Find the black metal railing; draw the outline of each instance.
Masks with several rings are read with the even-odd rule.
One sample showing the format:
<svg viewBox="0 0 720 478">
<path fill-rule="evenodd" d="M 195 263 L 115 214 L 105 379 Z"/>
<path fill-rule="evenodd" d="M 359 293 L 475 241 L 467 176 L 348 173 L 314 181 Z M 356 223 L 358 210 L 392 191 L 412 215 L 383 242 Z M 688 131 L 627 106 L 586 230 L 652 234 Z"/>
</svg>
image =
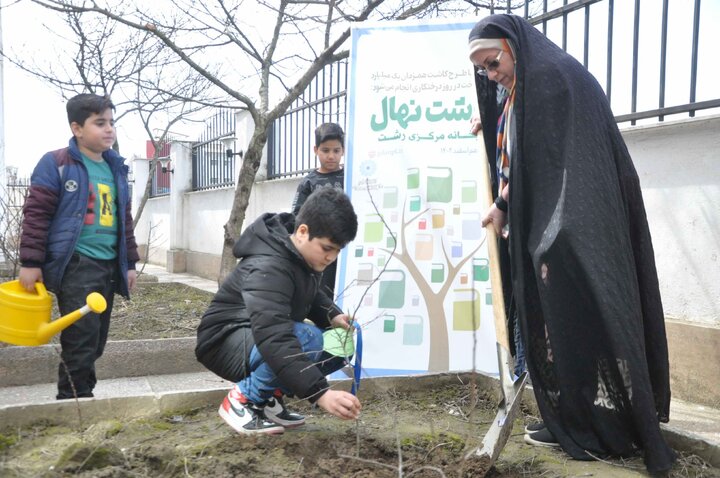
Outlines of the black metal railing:
<svg viewBox="0 0 720 478">
<path fill-rule="evenodd" d="M 617 54 L 628 48 L 624 44 L 615 51 L 614 42 L 620 29 L 613 28 L 620 21 L 616 7 L 627 7 L 631 4 L 630 0 L 622 0 L 622 4 L 609 0 L 580 0 L 572 2 L 562 0 L 562 5 L 548 12 L 548 5 L 560 3 L 542 0 L 542 14 L 532 15 L 526 3 L 521 12 L 512 9 L 509 0 L 505 11 L 523 15 L 546 34 L 553 23 L 562 22 L 562 40 L 560 45 L 566 52 L 568 47 L 567 34 L 568 28 L 580 20 L 576 14 L 582 11 L 583 39 L 583 56 L 579 60 L 593 72 L 593 68 L 589 67 L 590 51 L 594 55 L 601 53 L 603 49 L 590 47 L 591 43 L 603 41 L 600 35 L 605 35 L 606 48 L 604 89 L 616 114 L 617 123 L 630 121 L 634 125 L 638 120 L 654 118 L 663 122 L 667 116 L 680 114 L 684 117 L 694 117 L 697 110 L 720 109 L 720 88 L 714 80 L 704 99 L 698 99 L 698 66 L 701 62 L 714 63 L 716 45 L 703 44 L 704 56 L 700 56 L 700 29 L 716 28 L 710 15 L 703 17 L 701 0 L 662 0 L 662 9 L 659 20 L 658 33 L 652 31 L 651 22 L 641 22 L 641 5 L 657 5 L 635 0 L 632 4 L 632 17 L 631 62 L 629 87 L 620 87 L 626 79 L 613 74 L 613 66 Z M 672 93 L 676 94 L 681 86 L 686 89 L 687 101 L 668 106 L 668 90 L 667 85 L 668 29 L 671 7 L 677 12 L 686 12 L 692 7 L 692 23 L 681 28 L 677 24 L 674 39 L 676 43 L 683 43 L 682 35 L 690 45 L 690 54 L 675 59 L 683 73 L 688 72 L 687 82 L 673 89 Z M 641 82 L 645 91 L 657 88 L 657 103 L 642 101 L 647 106 L 639 107 L 639 90 Z M 591 26 L 599 26 L 601 22 L 592 20 L 605 15 L 607 33 L 591 34 Z M 658 60 L 658 70 L 653 71 L 649 68 L 640 68 L 641 60 L 647 63 Z M 653 81 L 641 81 L 641 73 L 645 76 Z M 595 74 L 602 84 L 601 75 Z M 641 43 L 647 47 L 641 51 Z"/>
<path fill-rule="evenodd" d="M 701 30 L 717 28 L 711 15 L 705 15 L 701 0 L 662 0 L 662 10 L 655 19 L 651 12 L 641 19 L 641 5 L 655 7 L 658 3 L 638 0 L 546 0 L 527 2 L 507 0 L 504 7 L 501 1 L 490 13 L 505 12 L 523 16 L 566 51 L 571 46 L 571 53 L 596 76 L 610 101 L 618 123 L 629 122 L 634 125 L 638 120 L 663 121 L 672 115 L 677 119 L 695 116 L 697 111 L 720 112 L 720 82 L 715 78 L 705 78 L 704 97 L 698 97 L 698 65 L 715 63 L 717 45 L 702 43 Z M 312 129 L 323 121 L 332 121 L 346 126 L 346 103 L 347 63 L 341 63 L 324 70 L 285 114 L 273 123 L 269 131 L 268 150 L 268 179 L 301 175 L 317 167 L 312 150 Z M 691 7 L 693 20 L 686 26 L 674 25 L 673 42 L 690 44 L 690 54 L 672 59 L 687 78 L 675 74 L 672 88 L 668 87 L 668 28 L 674 12 L 688 12 Z M 658 70 L 650 68 L 647 63 L 658 61 Z M 657 33 L 646 25 L 654 21 Z M 583 30 L 577 38 L 568 32 Z M 705 7 L 708 12 L 712 5 L 706 0 Z M 557 39 L 552 35 L 552 31 L 560 31 Z M 651 97 L 655 89 L 657 93 L 656 100 Z M 580 44 L 583 51 L 574 53 Z M 633 32 L 626 40 L 626 31 Z"/>
<path fill-rule="evenodd" d="M 235 162 L 233 157 L 227 158 L 221 139 L 234 136 L 235 128 L 235 112 L 231 110 L 221 110 L 206 121 L 206 128 L 196 143 L 192 147 L 192 190 L 204 190 L 235 186 Z"/>
<path fill-rule="evenodd" d="M 306 89 L 282 117 L 273 122 L 270 128 L 268 138 L 268 166 L 267 175 L 268 179 L 302 175 L 318 167 L 316 156 L 313 152 L 315 127 L 323 123 L 330 122 L 339 123 L 345 130 L 346 120 L 346 90 L 348 70 L 347 59 L 326 66 L 319 72 Z"/>
</svg>

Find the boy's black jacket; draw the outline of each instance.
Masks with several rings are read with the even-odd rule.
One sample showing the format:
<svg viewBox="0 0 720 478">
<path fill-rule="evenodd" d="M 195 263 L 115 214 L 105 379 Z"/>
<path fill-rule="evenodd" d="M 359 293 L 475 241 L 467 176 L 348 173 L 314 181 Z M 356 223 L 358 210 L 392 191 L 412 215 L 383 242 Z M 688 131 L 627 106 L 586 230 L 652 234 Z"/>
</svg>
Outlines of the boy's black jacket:
<svg viewBox="0 0 720 478">
<path fill-rule="evenodd" d="M 297 396 L 314 402 L 328 386 L 323 375 L 302 352 L 300 344 L 293 332 L 294 324 L 308 318 L 322 329 L 328 328 L 332 317 L 342 313 L 324 293 L 317 291 L 322 274 L 312 270 L 291 242 L 290 235 L 294 229 L 294 215 L 266 213 L 257 219 L 241 236 L 233 248 L 233 254 L 242 260 L 220 287 L 199 325 L 196 355 L 200 358 L 210 349 L 219 345 L 228 334 L 241 327 L 251 327 L 254 342 L 263 358 L 268 363 L 284 386 Z M 250 343 L 245 349 L 249 352 L 253 348 Z"/>
</svg>

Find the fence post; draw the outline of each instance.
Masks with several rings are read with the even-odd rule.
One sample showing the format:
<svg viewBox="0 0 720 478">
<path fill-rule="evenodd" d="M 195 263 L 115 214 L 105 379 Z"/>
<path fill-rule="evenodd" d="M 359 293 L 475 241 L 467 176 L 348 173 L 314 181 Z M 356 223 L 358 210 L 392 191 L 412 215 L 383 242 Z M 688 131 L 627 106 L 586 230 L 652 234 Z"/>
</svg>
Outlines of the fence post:
<svg viewBox="0 0 720 478">
<path fill-rule="evenodd" d="M 191 144 L 187 142 L 172 142 L 170 151 L 171 161 L 170 196 L 169 219 L 169 248 L 167 252 L 166 269 L 170 272 L 186 272 L 186 242 L 184 222 L 183 200 L 185 193 L 192 190 L 192 151 Z"/>
<path fill-rule="evenodd" d="M 138 240 L 139 253 L 141 258 L 147 258 L 147 252 L 148 244 L 142 244 L 142 239 L 147 237 L 149 225 L 147 220 L 142 220 L 138 221 L 137 212 L 144 193 L 149 176 L 149 159 L 134 156 L 132 159 L 132 213 L 134 221 L 134 230 L 135 236 Z M 143 217 L 147 217 L 146 213 Z"/>
<path fill-rule="evenodd" d="M 248 111 L 239 111 L 235 113 L 235 125 L 236 147 L 240 150 L 247 151 L 251 139 L 253 134 L 255 125 L 251 115 Z M 267 144 L 263 150 L 263 154 L 260 166 L 256 175 L 255 181 L 267 180 Z M 242 158 L 235 156 L 235 176 L 233 180 L 237 186 L 238 176 L 242 167 Z"/>
<path fill-rule="evenodd" d="M 131 198 L 133 209 L 133 217 L 135 217 L 140 203 L 145 190 L 149 175 L 149 161 L 148 159 L 135 156 L 132 160 L 133 193 Z"/>
</svg>

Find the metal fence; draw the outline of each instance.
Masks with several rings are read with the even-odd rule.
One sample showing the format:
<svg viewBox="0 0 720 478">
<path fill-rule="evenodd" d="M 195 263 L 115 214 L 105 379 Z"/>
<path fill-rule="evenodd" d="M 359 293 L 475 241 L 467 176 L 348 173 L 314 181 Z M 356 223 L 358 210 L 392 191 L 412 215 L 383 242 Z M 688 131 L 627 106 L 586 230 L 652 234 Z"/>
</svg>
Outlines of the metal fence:
<svg viewBox="0 0 720 478">
<path fill-rule="evenodd" d="M 316 156 L 313 152 L 315 128 L 323 123 L 330 122 L 339 123 L 345 130 L 346 120 L 346 90 L 348 70 L 347 59 L 326 66 L 312 81 L 284 115 L 272 123 L 268 137 L 268 166 L 267 175 L 268 179 L 302 175 L 318 167 Z"/>
<path fill-rule="evenodd" d="M 618 123 L 650 119 L 663 122 L 667 115 L 679 114 L 678 118 L 695 116 L 696 111 L 720 108 L 720 90 L 716 77 L 706 83 L 711 86 L 705 90 L 705 98 L 698 98 L 698 66 L 716 64 L 716 46 L 707 41 L 701 48 L 701 29 L 717 29 L 710 15 L 703 16 L 702 12 L 709 12 L 713 6 L 706 2 L 704 11 L 701 0 L 618 0 L 580 0 L 572 2 L 562 0 L 562 5 L 548 12 L 549 5 L 558 5 L 560 1 L 542 0 L 542 13 L 533 16 L 530 11 L 532 4 L 525 3 L 521 11 L 511 9 L 509 0 L 504 11 L 522 15 L 565 50 L 570 52 L 594 74 L 603 87 L 610 101 Z M 669 26 L 674 16 L 673 42 L 689 46 L 680 57 L 672 56 L 674 77 L 668 77 L 668 48 Z M 568 31 L 582 30 L 582 43 L 579 37 L 568 38 Z M 672 88 L 668 88 L 668 80 L 672 80 Z M 650 12 L 645 16 L 641 16 L 642 11 Z M 604 62 L 595 58 L 604 56 Z M 660 11 L 654 12 L 659 5 Z"/>
<path fill-rule="evenodd" d="M 158 164 L 155 170 L 155 173 L 152 178 L 151 185 L 150 197 L 156 197 L 169 195 L 171 188 L 171 172 L 168 170 L 163 170 L 159 164 Z M 170 155 L 171 143 L 172 139 L 169 139 L 168 142 L 162 144 L 158 156 L 158 158 L 168 157 Z M 151 160 L 154 156 L 154 148 L 151 142 L 148 141 L 148 156 Z M 148 161 L 148 167 L 150 167 L 150 161 Z"/>
<path fill-rule="evenodd" d="M 576 0 L 548 0 L 524 2 L 509 1 L 498 3 L 491 13 L 512 13 L 524 17 L 560 46 L 578 59 L 595 75 L 609 98 L 618 123 L 645 120 L 652 122 L 664 121 L 671 115 L 678 119 L 692 117 L 700 110 L 720 109 L 720 84 L 714 75 L 712 85 L 704 89 L 704 96 L 698 95 L 699 65 L 715 65 L 716 45 L 701 43 L 701 29 L 717 28 L 709 15 L 704 15 L 702 0 Z M 312 153 L 313 130 L 320 123 L 330 121 L 345 125 L 346 108 L 347 62 L 327 66 L 284 115 L 272 124 L 268 142 L 268 179 L 301 175 L 317 167 L 316 159 Z M 693 20 L 683 28 L 676 20 L 673 42 L 689 44 L 689 51 L 681 57 L 673 59 L 683 71 L 683 75 L 673 77 L 672 86 L 668 85 L 668 29 L 673 13 L 681 12 Z M 661 4 L 661 15 L 654 15 L 650 8 Z M 656 70 L 647 66 L 657 62 Z M 641 18 L 641 11 L 650 12 Z M 512 4 L 521 5 L 513 9 Z"/>
<path fill-rule="evenodd" d="M 228 157 L 220 139 L 235 136 L 235 114 L 233 110 L 219 110 L 215 115 L 206 121 L 206 128 L 197 142 L 192 145 L 192 187 L 194 191 L 220 188 L 234 186 L 235 182 L 235 162 L 232 156 Z"/>
<path fill-rule="evenodd" d="M 5 200 L 8 206 L 8 207 L 20 209 L 23 207 L 30 185 L 30 178 L 8 177 L 5 192 Z"/>
<path fill-rule="evenodd" d="M 20 262 L 19 258 L 21 230 L 23 215 L 22 211 L 30 186 L 30 178 L 19 178 L 13 174 L 8 174 L 5 184 L 0 184 L 0 276 L 1 280 L 14 279 L 19 272 Z"/>
</svg>

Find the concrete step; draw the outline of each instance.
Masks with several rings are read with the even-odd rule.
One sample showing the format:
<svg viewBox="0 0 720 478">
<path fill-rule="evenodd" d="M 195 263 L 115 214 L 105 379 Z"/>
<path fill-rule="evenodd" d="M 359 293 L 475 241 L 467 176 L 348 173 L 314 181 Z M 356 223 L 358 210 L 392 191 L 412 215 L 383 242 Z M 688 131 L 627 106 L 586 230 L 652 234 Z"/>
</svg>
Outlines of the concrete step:
<svg viewBox="0 0 720 478">
<path fill-rule="evenodd" d="M 194 350 L 196 341 L 195 337 L 161 339 L 112 341 L 107 343 L 104 354 L 96 363 L 96 373 L 99 381 L 118 378 L 189 373 L 206 371 L 204 367 L 195 358 Z M 47 383 L 57 380 L 60 351 L 59 345 L 44 345 L 31 347 L 15 346 L 0 348 L 0 387 L 6 387 Z"/>
</svg>

